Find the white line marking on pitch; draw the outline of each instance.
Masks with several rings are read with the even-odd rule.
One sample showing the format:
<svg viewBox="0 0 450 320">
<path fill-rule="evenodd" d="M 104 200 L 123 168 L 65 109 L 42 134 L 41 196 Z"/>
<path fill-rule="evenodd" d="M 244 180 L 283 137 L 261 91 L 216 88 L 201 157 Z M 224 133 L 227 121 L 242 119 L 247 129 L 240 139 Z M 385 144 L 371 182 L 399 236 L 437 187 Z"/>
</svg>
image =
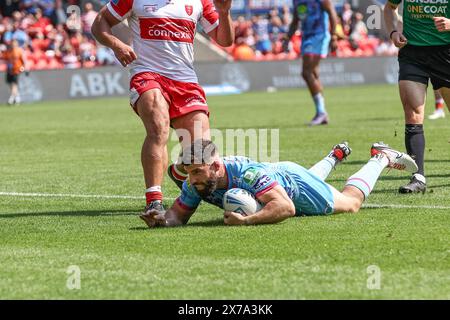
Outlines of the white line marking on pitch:
<svg viewBox="0 0 450 320">
<path fill-rule="evenodd" d="M 106 199 L 120 199 L 141 200 L 146 198 L 143 196 L 119 195 L 104 195 L 82 194 L 59 194 L 37 193 L 31 193 L 9 192 L 0 192 L 0 196 L 13 197 L 43 197 L 66 198 L 83 198 Z M 443 206 L 421 205 L 412 206 L 414 205 L 388 204 L 374 204 L 368 203 L 363 205 L 363 208 L 380 208 L 409 209 L 441 209 L 446 210 L 450 209 L 450 206 Z M 165 200 L 173 201 L 177 198 L 165 198 Z"/>
</svg>

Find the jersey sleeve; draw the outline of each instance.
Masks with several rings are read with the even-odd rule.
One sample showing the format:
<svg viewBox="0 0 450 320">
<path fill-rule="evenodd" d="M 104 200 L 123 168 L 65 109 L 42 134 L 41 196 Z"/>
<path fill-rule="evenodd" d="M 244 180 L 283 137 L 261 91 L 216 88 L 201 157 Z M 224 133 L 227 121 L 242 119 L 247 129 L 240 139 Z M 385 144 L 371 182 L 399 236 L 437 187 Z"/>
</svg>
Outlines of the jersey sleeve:
<svg viewBox="0 0 450 320">
<path fill-rule="evenodd" d="M 200 18 L 200 23 L 205 32 L 208 33 L 213 30 L 218 26 L 219 22 L 219 17 L 212 2 L 212 0 L 202 0 L 203 10 L 202 9 L 202 14 Z"/>
<path fill-rule="evenodd" d="M 275 176 L 264 168 L 255 166 L 251 166 L 244 170 L 242 181 L 242 188 L 250 192 L 257 198 L 261 196 L 275 187 L 275 186 L 279 185 L 275 178 Z"/>
<path fill-rule="evenodd" d="M 193 189 L 193 188 L 187 180 L 183 184 L 181 194 L 176 200 L 177 203 L 183 208 L 187 210 L 194 210 L 197 208 L 201 201 L 201 199 L 198 195 Z"/>
<path fill-rule="evenodd" d="M 112 0 L 107 4 L 107 8 L 114 17 L 120 21 L 123 21 L 130 13 L 132 9 L 134 0 Z"/>
</svg>

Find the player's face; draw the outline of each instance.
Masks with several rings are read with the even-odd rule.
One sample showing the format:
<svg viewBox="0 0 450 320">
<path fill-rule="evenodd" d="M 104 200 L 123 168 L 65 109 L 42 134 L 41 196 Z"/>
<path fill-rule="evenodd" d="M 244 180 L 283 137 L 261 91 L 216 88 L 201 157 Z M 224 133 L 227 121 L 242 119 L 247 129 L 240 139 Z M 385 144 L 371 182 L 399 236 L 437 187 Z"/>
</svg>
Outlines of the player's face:
<svg viewBox="0 0 450 320">
<path fill-rule="evenodd" d="M 189 176 L 190 183 L 194 186 L 201 197 L 206 197 L 208 196 L 217 189 L 218 178 L 217 177 L 216 172 L 213 165 L 201 164 L 193 164 L 195 165 L 185 166 L 185 168 Z"/>
</svg>

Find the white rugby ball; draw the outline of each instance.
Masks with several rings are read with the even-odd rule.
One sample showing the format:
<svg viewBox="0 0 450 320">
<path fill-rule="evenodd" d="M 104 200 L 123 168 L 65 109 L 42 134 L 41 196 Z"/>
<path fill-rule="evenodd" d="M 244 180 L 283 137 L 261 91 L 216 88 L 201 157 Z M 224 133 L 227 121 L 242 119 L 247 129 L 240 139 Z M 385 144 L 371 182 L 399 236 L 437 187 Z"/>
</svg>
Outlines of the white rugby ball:
<svg viewBox="0 0 450 320">
<path fill-rule="evenodd" d="M 239 213 L 244 216 L 252 215 L 262 209 L 262 205 L 251 193 L 246 190 L 238 188 L 234 188 L 229 190 L 224 194 L 223 201 L 223 207 L 225 211 L 229 211 Z"/>
</svg>

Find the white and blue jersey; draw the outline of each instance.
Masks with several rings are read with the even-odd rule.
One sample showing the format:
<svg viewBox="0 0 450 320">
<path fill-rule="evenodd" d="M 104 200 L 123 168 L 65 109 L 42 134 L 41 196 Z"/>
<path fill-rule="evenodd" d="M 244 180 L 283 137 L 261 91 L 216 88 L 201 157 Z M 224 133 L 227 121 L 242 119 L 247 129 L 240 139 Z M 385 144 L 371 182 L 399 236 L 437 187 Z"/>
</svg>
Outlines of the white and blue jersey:
<svg viewBox="0 0 450 320">
<path fill-rule="evenodd" d="M 302 55 L 308 54 L 319 55 L 325 58 L 328 53 L 331 37 L 329 31 L 329 16 L 322 6 L 322 0 L 294 0 L 293 2 L 294 12 L 301 22 L 302 34 L 302 40 L 301 51 Z"/>
<path fill-rule="evenodd" d="M 239 188 L 247 190 L 257 198 L 280 184 L 284 189 L 294 204 L 296 209 L 296 215 L 308 215 L 329 214 L 333 212 L 333 196 L 329 185 L 313 173 L 298 164 L 291 162 L 265 163 L 256 162 L 246 157 L 233 156 L 222 158 L 224 163 L 228 179 L 228 185 L 227 189 L 218 189 L 206 198 L 202 199 L 197 192 L 195 188 L 187 180 L 183 184 L 181 195 L 176 200 L 178 204 L 184 208 L 191 210 L 195 210 L 202 200 L 219 207 L 223 208 L 222 202 L 224 193 L 228 190 L 234 188 Z"/>
</svg>

